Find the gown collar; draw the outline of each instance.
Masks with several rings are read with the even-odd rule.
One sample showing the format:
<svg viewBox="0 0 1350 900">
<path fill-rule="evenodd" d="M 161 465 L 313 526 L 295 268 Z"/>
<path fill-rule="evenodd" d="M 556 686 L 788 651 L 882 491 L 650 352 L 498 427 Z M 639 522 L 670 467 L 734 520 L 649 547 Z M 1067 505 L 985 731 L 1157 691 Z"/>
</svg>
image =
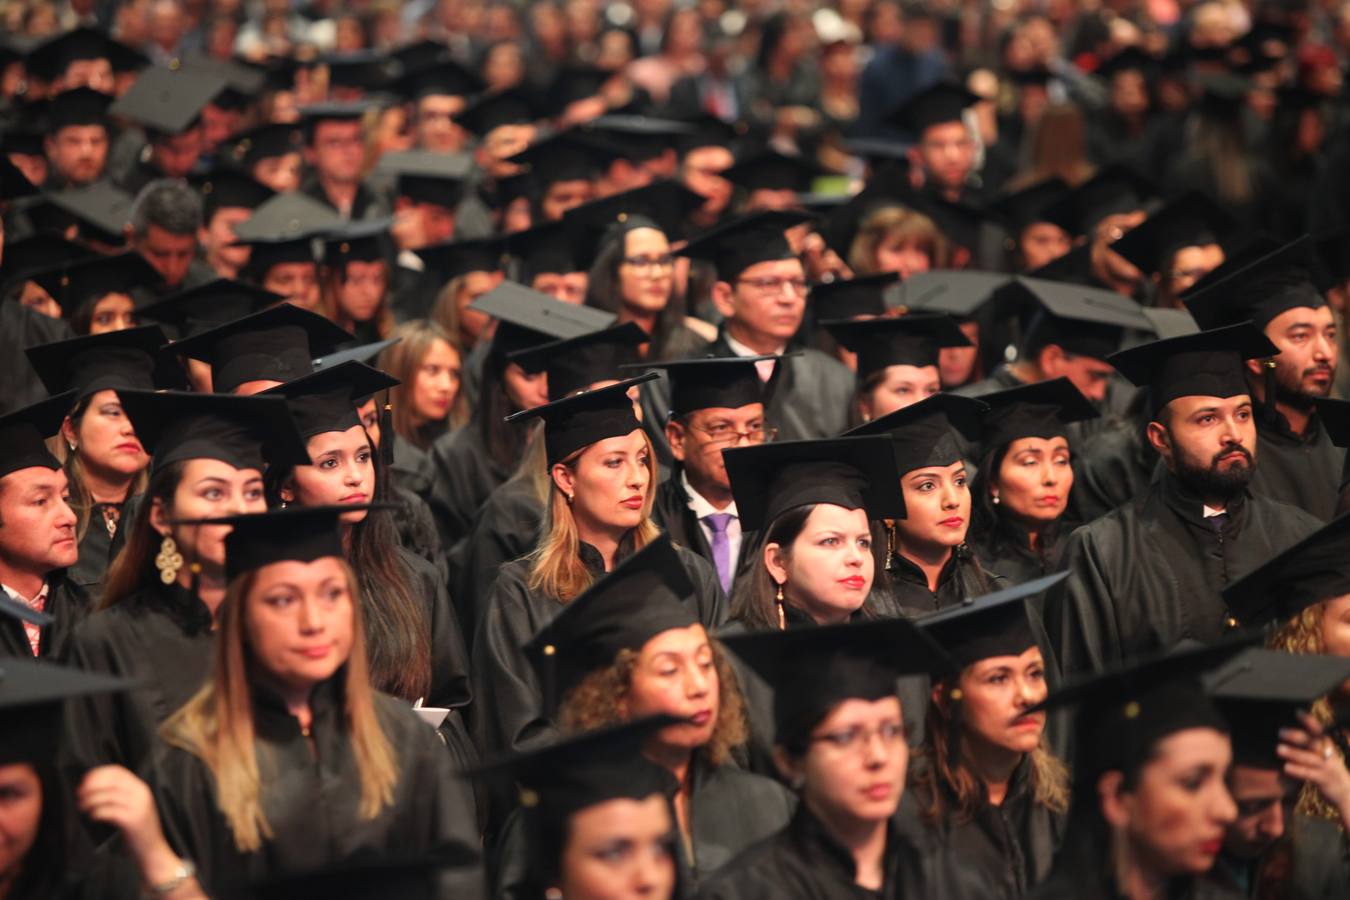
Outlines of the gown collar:
<svg viewBox="0 0 1350 900">
<path fill-rule="evenodd" d="M 250 684 L 253 701 L 254 721 L 255 729 L 259 736 L 277 739 L 293 739 L 303 733 L 298 720 L 290 712 L 281 696 L 274 689 L 254 679 Z M 311 719 L 311 733 L 342 716 L 345 711 L 345 691 L 346 669 L 344 664 L 328 679 L 315 687 L 310 697 Z"/>
<path fill-rule="evenodd" d="M 1205 522 L 1204 509 L 1205 504 L 1200 496 L 1189 489 L 1171 471 L 1164 471 L 1161 483 L 1163 500 L 1181 519 L 1191 524 L 1209 527 Z M 1222 529 L 1226 532 L 1240 524 L 1246 507 L 1246 491 L 1229 501 L 1225 511 L 1228 515 L 1227 525 Z"/>
<path fill-rule="evenodd" d="M 857 875 L 856 864 L 851 852 L 835 840 L 822 823 L 809 809 L 805 802 L 800 802 L 788 828 L 789 835 L 801 854 L 802 859 L 810 861 L 813 868 L 828 872 L 831 877 L 849 885 L 855 884 Z M 883 860 L 886 883 L 894 878 L 894 851 L 896 838 L 892 819 L 887 821 L 886 851 Z"/>
<path fill-rule="evenodd" d="M 581 562 L 593 579 L 599 579 L 605 575 L 606 571 L 602 554 L 592 545 L 584 541 L 579 541 L 578 554 Z M 635 532 L 630 530 L 619 543 L 615 558 L 615 565 L 633 554 L 635 547 Z"/>
</svg>

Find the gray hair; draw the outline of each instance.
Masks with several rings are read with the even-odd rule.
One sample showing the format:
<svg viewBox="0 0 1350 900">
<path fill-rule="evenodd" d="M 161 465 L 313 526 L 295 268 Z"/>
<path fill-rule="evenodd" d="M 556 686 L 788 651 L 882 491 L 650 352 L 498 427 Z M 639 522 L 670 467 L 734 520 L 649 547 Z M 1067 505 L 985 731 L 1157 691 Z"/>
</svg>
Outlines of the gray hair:
<svg viewBox="0 0 1350 900">
<path fill-rule="evenodd" d="M 202 224 L 203 213 L 200 199 L 195 191 L 183 180 L 165 178 L 151 181 L 137 194 L 131 210 L 130 221 L 134 235 L 139 238 L 144 236 L 149 226 L 154 225 L 174 235 L 195 235 Z"/>
</svg>

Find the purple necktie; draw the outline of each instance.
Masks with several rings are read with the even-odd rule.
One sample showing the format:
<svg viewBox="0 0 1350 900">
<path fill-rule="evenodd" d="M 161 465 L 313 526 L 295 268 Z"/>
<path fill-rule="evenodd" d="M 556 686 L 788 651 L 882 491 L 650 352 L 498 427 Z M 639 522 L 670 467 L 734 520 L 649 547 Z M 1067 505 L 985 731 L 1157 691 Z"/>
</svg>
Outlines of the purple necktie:
<svg viewBox="0 0 1350 900">
<path fill-rule="evenodd" d="M 703 516 L 702 521 L 708 525 L 712 534 L 711 544 L 713 559 L 719 578 L 725 592 L 729 592 L 732 579 L 732 562 L 730 558 L 730 545 L 727 530 L 729 523 L 736 517 L 730 513 L 714 513 Z"/>
</svg>

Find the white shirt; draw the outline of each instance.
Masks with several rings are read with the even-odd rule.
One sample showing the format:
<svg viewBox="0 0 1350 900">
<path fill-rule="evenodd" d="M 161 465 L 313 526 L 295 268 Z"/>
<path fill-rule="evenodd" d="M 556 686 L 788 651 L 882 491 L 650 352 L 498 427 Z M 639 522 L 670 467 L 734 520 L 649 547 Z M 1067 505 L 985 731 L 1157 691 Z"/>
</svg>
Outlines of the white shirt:
<svg viewBox="0 0 1350 900">
<path fill-rule="evenodd" d="M 16 590 L 0 582 L 0 589 L 7 595 L 16 602 L 21 603 L 38 612 L 44 612 L 48 596 L 49 585 L 45 580 L 35 598 L 24 597 Z M 25 620 L 23 624 L 34 657 L 39 656 L 41 633 L 41 627 Z"/>
<path fill-rule="evenodd" d="M 1203 518 L 1209 518 L 1226 514 L 1226 510 L 1216 509 L 1212 508 L 1207 505 L 1203 505 Z"/>
<path fill-rule="evenodd" d="M 762 355 L 733 338 L 729 333 L 724 331 L 723 335 L 728 346 L 737 357 L 750 357 Z M 757 373 L 761 381 L 767 383 L 770 379 L 778 362 L 775 358 L 761 361 L 755 363 Z M 779 347 L 774 352 L 774 356 L 781 356 L 786 347 Z"/>
<path fill-rule="evenodd" d="M 742 538 L 742 529 L 734 501 L 724 509 L 718 509 L 690 486 L 687 475 L 682 469 L 681 474 L 682 485 L 688 498 L 688 508 L 693 512 L 710 547 L 712 543 L 712 529 L 704 520 L 705 516 L 718 513 L 732 514 L 733 518 L 728 522 L 726 530 L 729 552 L 729 563 L 734 571 L 738 561 Z"/>
</svg>

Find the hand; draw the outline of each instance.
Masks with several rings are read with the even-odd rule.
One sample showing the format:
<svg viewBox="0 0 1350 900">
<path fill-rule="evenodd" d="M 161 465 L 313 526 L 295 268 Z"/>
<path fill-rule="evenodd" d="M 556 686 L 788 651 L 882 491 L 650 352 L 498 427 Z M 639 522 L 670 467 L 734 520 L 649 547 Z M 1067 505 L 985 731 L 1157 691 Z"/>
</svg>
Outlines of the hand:
<svg viewBox="0 0 1350 900">
<path fill-rule="evenodd" d="M 1350 826 L 1350 773 L 1342 756 L 1337 752 L 1331 739 L 1324 734 L 1323 725 L 1307 712 L 1299 712 L 1301 728 L 1280 729 L 1280 743 L 1276 751 L 1285 762 L 1284 770 L 1287 775 L 1311 783 L 1341 813 L 1343 822 Z"/>
<path fill-rule="evenodd" d="M 165 843 L 158 815 L 150 789 L 145 783 L 123 766 L 108 765 L 93 769 L 87 773 L 76 792 L 76 799 L 80 811 L 94 821 L 114 826 L 121 832 L 130 850 L 138 857 Z"/>
</svg>

